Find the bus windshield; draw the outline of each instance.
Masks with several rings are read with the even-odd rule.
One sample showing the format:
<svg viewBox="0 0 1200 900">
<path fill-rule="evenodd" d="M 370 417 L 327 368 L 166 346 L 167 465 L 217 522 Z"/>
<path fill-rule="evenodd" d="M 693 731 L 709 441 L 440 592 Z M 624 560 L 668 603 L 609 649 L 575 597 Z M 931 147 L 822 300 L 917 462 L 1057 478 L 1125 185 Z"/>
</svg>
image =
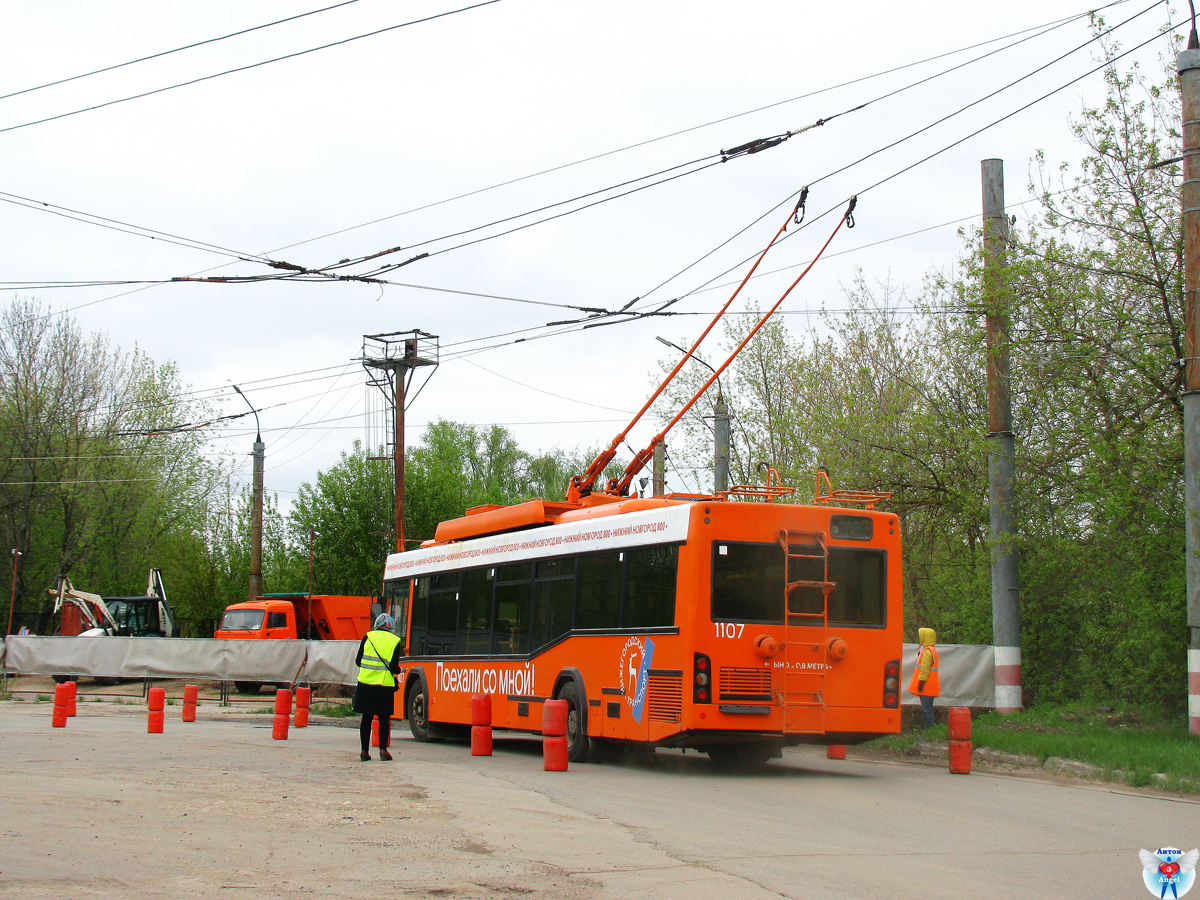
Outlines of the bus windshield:
<svg viewBox="0 0 1200 900">
<path fill-rule="evenodd" d="M 715 621 L 746 621 L 778 624 L 783 622 L 784 594 L 784 554 L 779 544 L 727 542 L 714 542 L 713 550 L 711 617 Z M 828 623 L 832 625 L 885 626 L 885 586 L 886 554 L 882 550 L 833 547 L 828 551 L 828 580 L 835 585 L 829 596 Z M 823 605 L 820 590 L 811 586 L 794 589 L 791 599 L 791 613 L 820 614 Z M 820 559 L 811 557 L 792 558 L 790 575 L 793 581 L 823 581 L 825 574 Z M 817 548 L 793 546 L 792 552 L 817 552 Z"/>
<path fill-rule="evenodd" d="M 256 631 L 261 628 L 265 617 L 265 610 L 259 609 L 232 609 L 225 611 L 219 631 Z"/>
</svg>

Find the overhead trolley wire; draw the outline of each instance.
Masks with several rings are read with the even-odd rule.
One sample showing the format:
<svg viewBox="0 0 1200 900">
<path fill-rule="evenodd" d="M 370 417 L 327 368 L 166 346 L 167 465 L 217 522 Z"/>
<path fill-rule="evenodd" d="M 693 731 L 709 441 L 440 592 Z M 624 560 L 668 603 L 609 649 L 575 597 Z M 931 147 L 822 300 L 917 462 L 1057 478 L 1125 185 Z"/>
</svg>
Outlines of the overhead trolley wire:
<svg viewBox="0 0 1200 900">
<path fill-rule="evenodd" d="M 193 239 L 50 203 L 7 192 L 0 191 L 0 201 L 26 208 L 48 213 L 83 223 L 179 246 L 230 256 L 240 261 L 265 263 L 269 265 L 273 262 L 263 254 L 246 253 L 218 245 Z M 117 281 L 113 282 L 94 282 L 90 284 L 121 284 L 146 283 L 134 281 Z"/>
<path fill-rule="evenodd" d="M 483 0 L 464 7 L 416 19 L 373 31 L 262 61 L 226 70 L 164 87 L 142 92 L 134 95 L 23 123 L 0 128 L 0 134 L 45 123 L 112 106 L 118 104 L 159 94 L 168 91 L 212 80 L 227 75 L 247 71 L 267 65 L 343 45 L 366 38 L 372 37 L 406 27 L 427 22 L 501 2 L 501 0 Z"/>
<path fill-rule="evenodd" d="M 616 148 L 514 178 L 365 222 L 343 228 L 279 248 L 274 253 L 339 235 L 480 194 L 642 147 L 717 125 L 884 76 L 1035 31 L 1043 33 L 1058 25 L 1073 22 L 1099 11 L 1124 4 L 1132 0 L 1114 0 L 1105 6 L 963 47 L 782 100 Z"/>
<path fill-rule="evenodd" d="M 247 34 L 349 5 L 359 0 L 344 0 L 333 5 L 244 29 L 220 36 L 199 41 L 169 50 L 159 52 L 125 62 L 116 64 L 43 84 L 0 95 L 0 101 L 126 67 Z"/>
<path fill-rule="evenodd" d="M 847 164 L 808 183 L 810 187 L 847 170 L 886 150 L 891 149 L 923 133 L 1010 88 L 1100 39 L 1159 6 L 1161 2 L 1155 2 L 1130 18 L 1109 28 L 1049 62 L 994 91 L 885 146 L 871 152 Z M 1049 92 L 920 160 L 857 192 L 860 195 L 924 163 L 970 139 L 1106 67 L 1111 62 L 1106 62 L 1061 85 Z M 794 192 L 699 258 L 640 296 L 643 300 L 727 245 L 783 206 L 800 192 Z M 735 263 L 692 290 L 678 296 L 675 300 L 681 300 L 707 287 L 718 279 L 727 275 L 754 257 L 750 256 Z M 1168 32 L 1161 32 L 1115 58 L 1121 58 L 1158 39 Z M 812 224 L 839 208 L 840 204 L 834 204 L 804 225 Z"/>
<path fill-rule="evenodd" d="M 720 162 L 725 162 L 775 147 L 792 137 L 828 123 L 841 116 L 860 111 L 872 105 L 1046 34 L 1080 18 L 1075 15 L 1035 29 L 1035 33 L 1025 36 L 1019 40 L 836 113 L 818 119 L 812 123 L 795 130 L 753 140 L 728 150 L 682 163 L 654 173 L 486 223 L 406 245 L 389 248 L 357 257 L 345 258 L 335 263 L 311 269 L 277 262 L 276 267 L 294 269 L 294 274 L 275 276 L 249 276 L 190 279 L 225 283 L 243 283 L 247 281 L 293 279 L 298 276 L 327 275 L 404 250 L 410 251 L 513 221 L 613 191 L 689 167 L 696 167 L 678 174 L 610 196 L 605 197 L 572 209 L 487 236 L 411 257 L 403 262 L 380 267 L 348 277 L 353 280 L 371 280 L 386 283 L 377 276 L 411 263 L 503 236 L 575 213 L 612 200 L 704 170 Z M 336 276 L 344 280 L 348 276 Z M 308 280 L 302 276 L 297 280 Z"/>
<path fill-rule="evenodd" d="M 280 247 L 267 253 L 276 253 L 302 245 L 485 192 L 677 136 L 872 79 L 1035 31 L 1042 33 L 1055 27 L 1088 16 L 1090 11 L 1068 17 L 943 53 L 794 97 L 608 151 L 418 207 Z M 95 280 L 84 282 L 0 282 L 0 290 L 26 290 L 33 286 L 43 289 L 80 286 L 141 285 L 133 290 L 87 302 L 49 315 L 71 312 L 170 282 L 169 278 L 154 280 Z M 774 211 L 775 207 L 701 258 L 647 293 L 652 293 L 685 272 Z M 1115 0 L 1096 11 L 1124 4 L 1131 0 Z M 414 287 L 418 286 L 395 282 L 397 286 Z"/>
</svg>

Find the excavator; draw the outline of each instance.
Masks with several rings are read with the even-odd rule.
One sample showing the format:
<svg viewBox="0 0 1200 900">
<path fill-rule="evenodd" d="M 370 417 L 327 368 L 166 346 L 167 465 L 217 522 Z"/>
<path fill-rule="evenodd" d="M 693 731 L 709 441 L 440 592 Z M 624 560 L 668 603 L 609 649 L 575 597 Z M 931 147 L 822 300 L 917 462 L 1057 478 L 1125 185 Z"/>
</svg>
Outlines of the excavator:
<svg viewBox="0 0 1200 900">
<path fill-rule="evenodd" d="M 49 591 L 55 598 L 54 613 L 62 615 L 59 633 L 63 635 L 85 637 L 122 636 L 140 636 L 177 637 L 179 633 L 171 606 L 167 598 L 160 569 L 151 568 L 146 593 L 140 596 L 115 596 L 105 597 L 75 588 L 66 575 L 60 576 L 57 587 Z M 55 680 L 60 682 L 73 678 L 70 676 L 55 676 Z"/>
</svg>

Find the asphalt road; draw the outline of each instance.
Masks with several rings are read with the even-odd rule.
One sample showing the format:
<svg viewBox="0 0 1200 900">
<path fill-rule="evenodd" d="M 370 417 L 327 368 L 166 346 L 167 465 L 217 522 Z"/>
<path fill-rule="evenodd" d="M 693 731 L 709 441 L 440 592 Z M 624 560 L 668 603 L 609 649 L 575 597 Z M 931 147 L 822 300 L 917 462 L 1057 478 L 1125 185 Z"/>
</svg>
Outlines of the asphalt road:
<svg viewBox="0 0 1200 900">
<path fill-rule="evenodd" d="M 183 724 L 177 706 L 168 707 L 165 734 L 150 735 L 141 706 L 86 701 L 65 729 L 52 729 L 50 703 L 0 701 L 0 898 L 384 898 L 405 897 L 688 898 L 888 898 L 1147 897 L 1136 851 L 1173 844 L 1186 850 L 1200 844 L 1200 803 L 1103 785 L 984 774 L 950 776 L 943 767 L 852 759 L 831 762 L 817 749 L 799 749 L 753 772 L 721 774 L 701 755 L 658 752 L 651 761 L 574 765 L 565 773 L 544 772 L 537 740 L 497 737 L 494 757 L 473 758 L 464 744 L 417 744 L 399 727 L 392 763 L 358 761 L 357 730 L 325 724 L 292 730 L 288 741 L 272 740 L 269 715 L 201 703 L 198 723 Z"/>
</svg>

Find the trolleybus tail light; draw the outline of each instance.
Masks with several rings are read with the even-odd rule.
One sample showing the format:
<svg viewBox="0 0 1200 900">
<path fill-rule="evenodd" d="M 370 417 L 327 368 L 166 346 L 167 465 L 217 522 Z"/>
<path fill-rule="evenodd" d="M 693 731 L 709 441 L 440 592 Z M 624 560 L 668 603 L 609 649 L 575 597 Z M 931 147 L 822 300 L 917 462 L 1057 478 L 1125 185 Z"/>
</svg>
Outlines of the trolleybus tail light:
<svg viewBox="0 0 1200 900">
<path fill-rule="evenodd" d="M 710 658 L 706 654 L 694 653 L 693 702 L 705 704 L 711 703 L 712 680 L 712 670 Z"/>
<path fill-rule="evenodd" d="M 897 708 L 899 704 L 899 692 L 900 664 L 898 660 L 893 660 L 886 663 L 884 669 L 884 685 L 883 704 L 885 708 Z"/>
</svg>

